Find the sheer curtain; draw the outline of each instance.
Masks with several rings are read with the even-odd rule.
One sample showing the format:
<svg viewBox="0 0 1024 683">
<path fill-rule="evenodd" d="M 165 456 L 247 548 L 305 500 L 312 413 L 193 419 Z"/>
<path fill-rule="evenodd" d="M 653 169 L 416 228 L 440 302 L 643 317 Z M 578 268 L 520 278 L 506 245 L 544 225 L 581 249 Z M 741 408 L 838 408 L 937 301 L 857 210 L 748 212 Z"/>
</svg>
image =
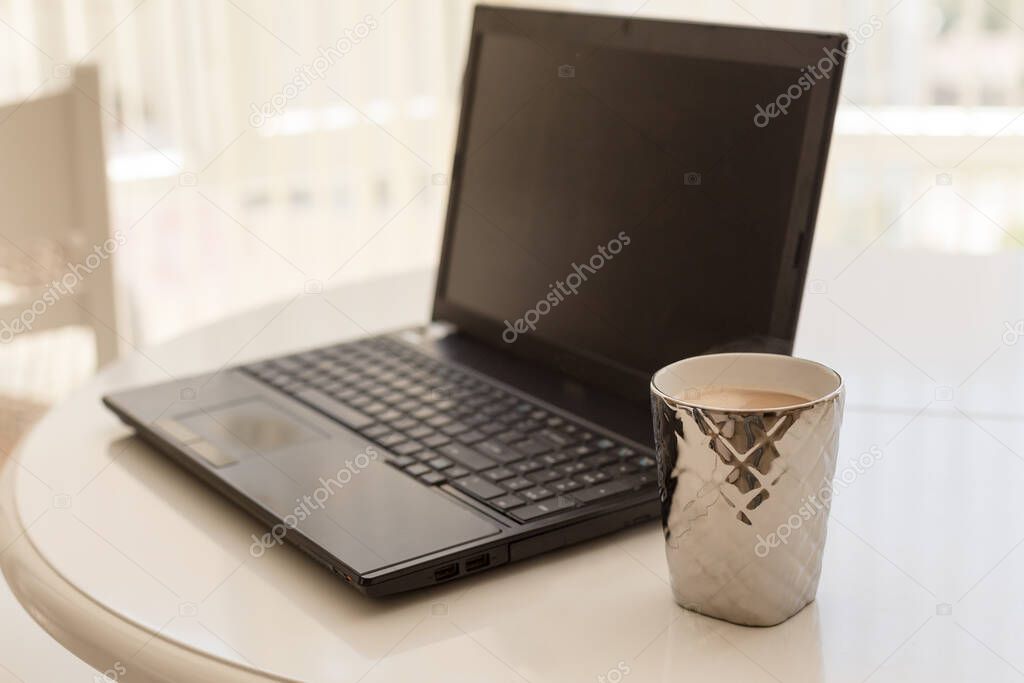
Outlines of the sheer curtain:
<svg viewBox="0 0 1024 683">
<path fill-rule="evenodd" d="M 461 75 L 473 4 L 465 0 L 362 0 L 354 2 L 287 2 L 255 0 L 0 0 L 0 100 L 18 100 L 58 82 L 79 59 L 101 65 L 114 226 L 131 237 L 118 255 L 122 299 L 133 320 L 125 335 L 137 343 L 153 343 L 232 312 L 351 280 L 428 266 L 437 260 Z M 529 5 L 658 17 L 847 31 L 854 37 L 819 226 L 819 244 L 860 248 L 877 238 L 884 227 L 888 247 L 985 253 L 1018 248 L 1024 235 L 1024 204 L 1016 200 L 1023 188 L 1024 0 L 736 0 L 589 0 L 531 1 Z"/>
</svg>

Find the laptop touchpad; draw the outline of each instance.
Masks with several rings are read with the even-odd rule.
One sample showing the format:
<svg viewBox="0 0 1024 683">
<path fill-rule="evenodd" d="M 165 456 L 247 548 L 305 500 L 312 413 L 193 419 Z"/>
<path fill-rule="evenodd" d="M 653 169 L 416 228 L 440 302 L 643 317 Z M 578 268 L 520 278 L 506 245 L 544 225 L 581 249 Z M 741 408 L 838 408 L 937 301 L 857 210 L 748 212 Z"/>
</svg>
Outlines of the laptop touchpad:
<svg viewBox="0 0 1024 683">
<path fill-rule="evenodd" d="M 247 400 L 213 407 L 176 417 L 177 422 L 199 437 L 210 447 L 220 452 L 223 457 L 236 461 L 255 454 L 265 454 L 297 445 L 327 438 L 325 434 L 263 399 L 254 398 Z"/>
</svg>

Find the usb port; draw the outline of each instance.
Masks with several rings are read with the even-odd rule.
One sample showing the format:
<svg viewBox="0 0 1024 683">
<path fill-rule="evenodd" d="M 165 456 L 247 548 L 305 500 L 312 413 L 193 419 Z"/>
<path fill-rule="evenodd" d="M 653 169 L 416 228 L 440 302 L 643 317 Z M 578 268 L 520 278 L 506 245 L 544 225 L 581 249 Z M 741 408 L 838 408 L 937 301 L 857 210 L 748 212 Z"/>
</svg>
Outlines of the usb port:
<svg viewBox="0 0 1024 683">
<path fill-rule="evenodd" d="M 467 573 L 488 567 L 490 562 L 489 553 L 484 553 L 486 554 L 467 559 L 465 563 L 465 570 Z"/>
<path fill-rule="evenodd" d="M 459 572 L 459 565 L 456 563 L 442 567 L 442 568 L 435 571 L 434 576 L 435 581 L 443 581 L 457 576 Z"/>
</svg>

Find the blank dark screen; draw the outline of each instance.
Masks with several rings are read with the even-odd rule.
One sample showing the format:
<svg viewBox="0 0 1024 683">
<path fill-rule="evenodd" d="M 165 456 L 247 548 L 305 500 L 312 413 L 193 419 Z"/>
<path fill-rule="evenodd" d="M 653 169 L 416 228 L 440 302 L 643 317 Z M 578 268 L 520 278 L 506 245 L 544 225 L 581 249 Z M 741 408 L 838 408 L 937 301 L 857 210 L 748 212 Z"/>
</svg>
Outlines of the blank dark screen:
<svg viewBox="0 0 1024 683">
<path fill-rule="evenodd" d="M 748 341 L 772 338 L 772 315 L 779 269 L 794 265 L 781 262 L 808 107 L 806 95 L 764 129 L 754 125 L 755 105 L 770 102 L 800 77 L 798 69 L 584 45 L 545 46 L 516 35 L 490 34 L 482 36 L 471 97 L 443 296 L 453 304 L 501 325 L 508 342 L 514 335 L 506 329 L 533 309 L 534 328 L 526 332 L 542 341 L 647 374 L 682 357 L 723 349 L 765 348 Z M 566 279 L 579 285 L 573 294 Z"/>
</svg>

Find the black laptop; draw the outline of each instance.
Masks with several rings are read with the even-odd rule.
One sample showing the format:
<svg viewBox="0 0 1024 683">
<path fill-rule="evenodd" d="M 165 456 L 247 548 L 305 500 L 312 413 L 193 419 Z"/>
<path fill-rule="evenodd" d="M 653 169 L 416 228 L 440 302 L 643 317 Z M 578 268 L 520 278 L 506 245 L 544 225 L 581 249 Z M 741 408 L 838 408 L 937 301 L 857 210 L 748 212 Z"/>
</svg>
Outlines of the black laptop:
<svg viewBox="0 0 1024 683">
<path fill-rule="evenodd" d="M 659 496 L 648 400 L 648 380 L 656 368 L 688 356 L 727 349 L 791 353 L 839 87 L 845 36 L 478 6 L 473 23 L 432 322 L 429 326 L 304 351 L 181 381 L 115 393 L 105 403 L 150 443 L 265 523 L 267 532 L 253 535 L 251 553 L 284 552 L 282 541 L 294 544 L 365 594 L 381 595 L 442 583 L 651 520 L 659 516 Z"/>
</svg>

